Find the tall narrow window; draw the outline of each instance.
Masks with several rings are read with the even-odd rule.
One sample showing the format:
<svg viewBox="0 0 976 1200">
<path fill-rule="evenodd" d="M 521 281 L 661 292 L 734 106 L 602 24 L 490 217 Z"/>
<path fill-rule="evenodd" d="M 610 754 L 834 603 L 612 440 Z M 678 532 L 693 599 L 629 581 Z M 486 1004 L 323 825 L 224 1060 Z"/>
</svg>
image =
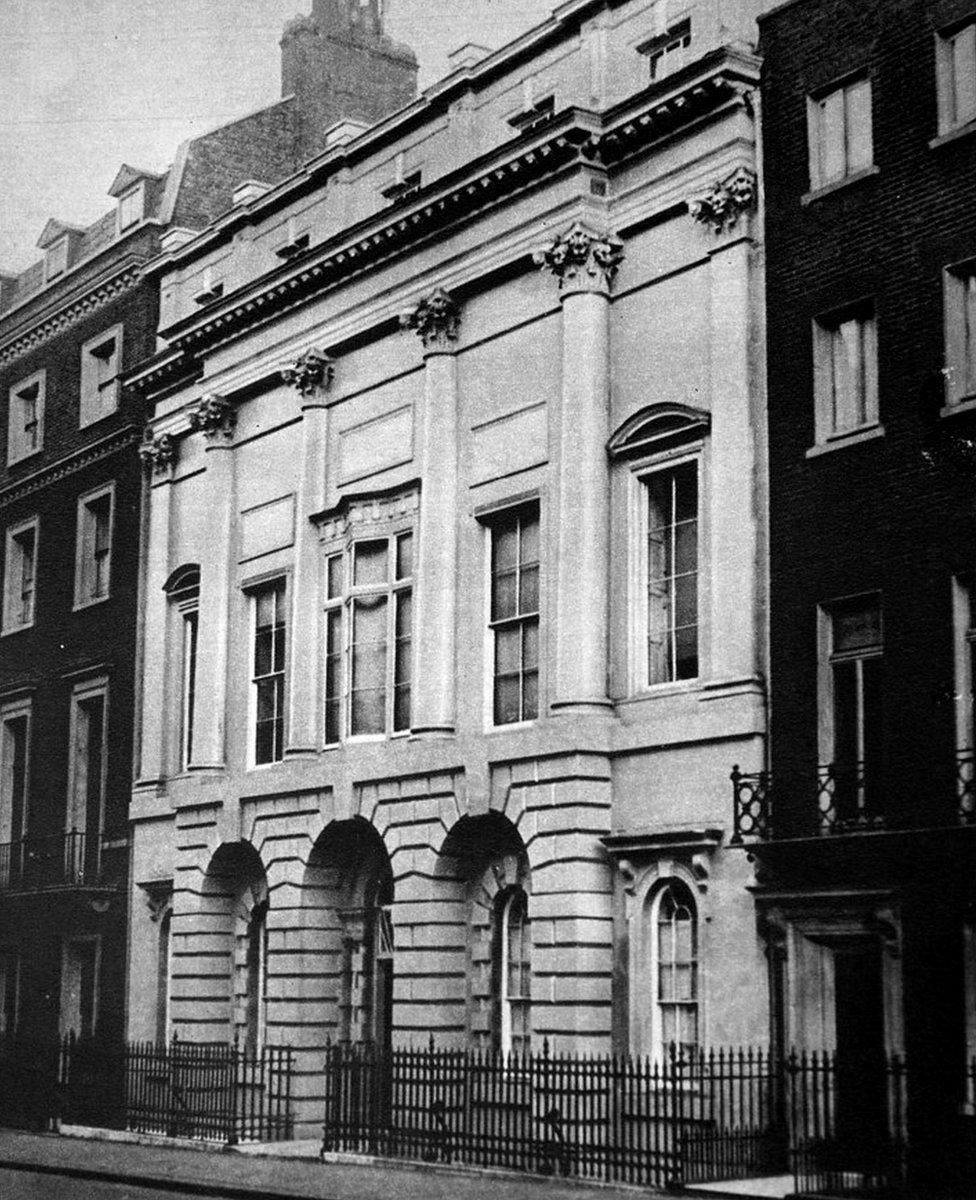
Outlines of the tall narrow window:
<svg viewBox="0 0 976 1200">
<path fill-rule="evenodd" d="M 114 484 L 80 498 L 78 510 L 75 591 L 75 608 L 107 599 L 110 592 L 113 516 L 114 512 Z"/>
<path fill-rule="evenodd" d="M 404 532 L 385 537 L 352 542 L 350 549 L 328 556 L 326 567 L 327 582 L 325 688 L 325 738 L 330 745 L 345 736 L 380 735 L 410 730 L 411 702 L 413 533 Z"/>
<path fill-rule="evenodd" d="M 852 313 L 841 316 L 817 319 L 814 330 L 814 352 L 817 441 L 823 442 L 876 424 L 878 419 L 877 332 L 873 310 L 862 307 Z"/>
<path fill-rule="evenodd" d="M 882 682 L 882 634 L 880 605 L 876 597 L 832 606 L 830 614 L 830 651 L 829 658 L 831 702 L 830 714 L 831 762 L 822 770 L 821 791 L 821 816 L 826 829 L 871 822 L 880 815 L 877 810 L 877 791 L 881 772 L 883 699 Z"/>
<path fill-rule="evenodd" d="M 165 1046 L 169 1040 L 170 1010 L 171 929 L 172 919 L 172 911 L 168 908 L 162 915 L 159 922 L 159 938 L 157 950 L 157 1001 L 156 1034 L 157 1045 Z"/>
<path fill-rule="evenodd" d="M 61 983 L 61 1034 L 65 1035 L 72 1032 L 82 1038 L 92 1037 L 96 1029 L 98 997 L 98 977 L 100 950 L 98 938 L 92 937 L 65 940 L 63 945 Z"/>
<path fill-rule="evenodd" d="M 494 671 L 493 720 L 498 725 L 536 719 L 539 711 L 539 627 L 540 623 L 539 584 L 539 510 L 533 507 L 504 514 L 491 525 L 491 603 L 490 624 L 493 640 Z"/>
<path fill-rule="evenodd" d="M 196 678 L 198 623 L 198 612 L 194 609 L 181 614 L 182 632 L 182 661 L 180 747 L 181 766 L 185 771 L 193 761 L 193 740 L 196 704 Z"/>
<path fill-rule="evenodd" d="M 949 404 L 955 404 L 976 397 L 976 264 L 969 262 L 949 269 L 945 273 L 944 300 L 946 379 L 946 399 Z"/>
<path fill-rule="evenodd" d="M 65 826 L 67 839 L 64 864 L 67 883 L 80 883 L 97 875 L 104 818 L 105 789 L 107 773 L 107 685 L 104 678 L 76 688 L 72 696 L 71 724 L 72 754 L 70 763 L 69 802 Z"/>
<path fill-rule="evenodd" d="M 808 130 L 810 146 L 810 182 L 813 189 L 827 186 L 870 168 L 873 163 L 872 110 L 871 85 L 868 79 L 862 77 L 809 101 Z"/>
<path fill-rule="evenodd" d="M 118 402 L 118 379 L 121 367 L 122 327 L 118 325 L 86 343 L 82 348 L 79 423 L 83 427 L 103 418 L 116 410 Z"/>
<path fill-rule="evenodd" d="M 656 684 L 696 678 L 699 672 L 698 631 L 698 465 L 693 461 L 651 474 L 643 480 L 647 499 L 647 683 Z"/>
<path fill-rule="evenodd" d="M 14 702 L 0 709 L 0 845 L 18 842 L 26 832 L 29 767 L 30 729 L 31 716 L 29 702 Z M 16 856 L 0 853 L 0 888 L 11 886 L 14 881 L 9 873 L 15 865 Z"/>
<path fill-rule="evenodd" d="M 13 387 L 9 393 L 8 438 L 7 461 L 11 464 L 36 453 L 43 448 L 43 441 L 46 376 L 44 371 L 40 371 Z"/>
<path fill-rule="evenodd" d="M 254 628 L 253 638 L 252 683 L 254 707 L 253 760 L 258 765 L 282 760 L 284 745 L 284 714 L 286 637 L 285 580 L 279 580 L 256 591 L 253 596 Z"/>
<path fill-rule="evenodd" d="M 699 1041 L 698 1017 L 698 935 L 695 903 L 687 887 L 678 881 L 673 881 L 657 894 L 653 905 L 655 990 L 660 1050 L 666 1054 L 672 1045 L 682 1048 L 693 1048 Z"/>
<path fill-rule="evenodd" d="M 253 1050 L 260 1047 L 264 1039 L 266 995 L 267 955 L 267 924 L 268 902 L 263 900 L 253 908 L 248 924 L 247 933 L 245 997 L 246 1009 L 245 1039 L 248 1047 Z"/>
<path fill-rule="evenodd" d="M 497 1048 L 504 1054 L 525 1054 L 529 1051 L 531 1027 L 531 930 L 528 917 L 527 895 L 522 887 L 513 887 L 500 893 L 495 902 L 494 959 L 493 968 L 496 1017 L 495 1039 Z"/>
<path fill-rule="evenodd" d="M 19 956 L 10 952 L 0 951 L 0 1038 L 15 1033 L 17 1027 L 18 1015 L 20 964 Z"/>
<path fill-rule="evenodd" d="M 33 625 L 35 610 L 38 519 L 33 518 L 7 530 L 6 541 L 2 627 L 6 633 Z"/>
<path fill-rule="evenodd" d="M 976 690 L 976 611 L 973 582 L 970 576 L 953 580 L 952 599 L 954 643 L 958 814 L 961 821 L 967 824 L 976 824 Z"/>
<path fill-rule="evenodd" d="M 966 24 L 938 35 L 936 47 L 939 120 L 939 131 L 943 133 L 976 120 L 976 24 L 971 20 Z"/>
</svg>

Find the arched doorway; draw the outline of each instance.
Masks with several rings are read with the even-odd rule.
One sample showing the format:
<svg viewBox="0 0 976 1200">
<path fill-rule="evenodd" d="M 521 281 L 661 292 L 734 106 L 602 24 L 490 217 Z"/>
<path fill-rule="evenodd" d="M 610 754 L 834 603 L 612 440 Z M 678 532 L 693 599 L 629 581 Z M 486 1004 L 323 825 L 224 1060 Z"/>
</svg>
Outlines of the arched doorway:
<svg viewBox="0 0 976 1200">
<path fill-rule="evenodd" d="M 317 839 L 309 859 L 305 889 L 314 910 L 324 910 L 334 935 L 330 947 L 338 977 L 336 1035 L 340 1042 L 371 1045 L 383 1053 L 392 1047 L 394 954 L 392 911 L 394 884 L 389 856 L 381 837 L 364 818 L 331 823 Z"/>
</svg>

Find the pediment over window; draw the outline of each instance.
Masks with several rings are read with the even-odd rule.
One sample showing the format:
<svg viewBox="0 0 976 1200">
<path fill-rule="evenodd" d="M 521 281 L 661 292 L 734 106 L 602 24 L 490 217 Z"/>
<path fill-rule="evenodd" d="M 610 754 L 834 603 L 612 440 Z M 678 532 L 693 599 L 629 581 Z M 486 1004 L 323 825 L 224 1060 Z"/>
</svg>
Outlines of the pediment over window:
<svg viewBox="0 0 976 1200">
<path fill-rule="evenodd" d="M 699 440 L 708 432 L 710 425 L 710 413 L 691 406 L 675 403 L 650 405 L 632 416 L 613 434 L 608 443 L 608 451 L 613 458 L 658 451 L 687 442 Z"/>
<path fill-rule="evenodd" d="M 198 590 L 200 583 L 200 564 L 186 563 L 175 569 L 170 575 L 163 586 L 163 591 L 169 595 L 174 595 Z"/>
</svg>

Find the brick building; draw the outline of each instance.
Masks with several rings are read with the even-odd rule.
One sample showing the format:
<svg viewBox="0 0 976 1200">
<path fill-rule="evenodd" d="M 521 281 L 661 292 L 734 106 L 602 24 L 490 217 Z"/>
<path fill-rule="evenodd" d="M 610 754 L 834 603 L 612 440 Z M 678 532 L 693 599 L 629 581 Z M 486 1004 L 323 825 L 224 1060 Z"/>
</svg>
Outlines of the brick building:
<svg viewBox="0 0 976 1200">
<path fill-rule="evenodd" d="M 301 170 L 151 265 L 161 287 L 160 352 L 126 383 L 151 404 L 142 702 L 132 824 L 129 1035 L 295 1045 L 298 1129 L 319 1127 L 325 1040 L 404 1045 L 434 1033 L 441 1045 L 666 1054 L 666 1046 L 750 1042 L 766 1030 L 766 991 L 744 856 L 729 852 L 724 764 L 732 754 L 754 770 L 765 762 L 762 280 L 755 219 L 754 7 L 745 4 L 577 0 L 497 53 L 465 47 L 447 78 L 368 132 L 343 125 Z"/>
<path fill-rule="evenodd" d="M 289 172 L 323 143 L 326 128 L 348 116 L 371 121 L 414 96 L 417 62 L 383 35 L 374 6 L 316 2 L 312 16 L 288 27 L 282 42 L 283 99 L 184 144 L 169 170 L 160 175 L 123 165 L 110 188 L 113 208 L 87 229 L 49 220 L 38 243 L 44 258 L 21 274 L 0 274 L 0 395 L 5 405 L 0 438 L 0 1009 L 0 1035 L 48 1036 L 70 1030 L 119 1036 L 123 1027 L 128 812 L 132 775 L 132 736 L 140 590 L 139 556 L 144 482 L 138 452 L 144 420 L 144 401 L 120 391 L 120 377 L 155 352 L 160 290 L 144 268 L 166 246 L 177 245 L 220 214 L 244 203 Z M 203 282 L 207 295 L 220 287 Z"/>
<path fill-rule="evenodd" d="M 736 827 L 757 860 L 756 904 L 771 963 L 775 1039 L 782 1048 L 837 1052 L 839 1147 L 834 1165 L 851 1187 L 870 1184 L 877 1147 L 904 1151 L 931 1195 L 950 1177 L 972 1179 L 976 1026 L 976 837 L 973 783 L 974 473 L 976 216 L 967 186 L 976 166 L 976 15 L 969 0 L 794 0 L 762 20 L 769 391 L 771 775 L 736 783 Z"/>
</svg>

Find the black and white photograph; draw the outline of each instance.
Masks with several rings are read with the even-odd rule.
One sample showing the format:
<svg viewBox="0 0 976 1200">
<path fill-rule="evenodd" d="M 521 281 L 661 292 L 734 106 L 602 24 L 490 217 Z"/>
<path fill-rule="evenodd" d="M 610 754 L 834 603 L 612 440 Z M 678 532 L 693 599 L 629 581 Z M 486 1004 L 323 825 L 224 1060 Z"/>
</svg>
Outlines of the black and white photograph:
<svg viewBox="0 0 976 1200">
<path fill-rule="evenodd" d="M 8 1200 L 637 1200 L 976 1200 L 976 0 L 0 0 L 0 1198 Z"/>
</svg>

